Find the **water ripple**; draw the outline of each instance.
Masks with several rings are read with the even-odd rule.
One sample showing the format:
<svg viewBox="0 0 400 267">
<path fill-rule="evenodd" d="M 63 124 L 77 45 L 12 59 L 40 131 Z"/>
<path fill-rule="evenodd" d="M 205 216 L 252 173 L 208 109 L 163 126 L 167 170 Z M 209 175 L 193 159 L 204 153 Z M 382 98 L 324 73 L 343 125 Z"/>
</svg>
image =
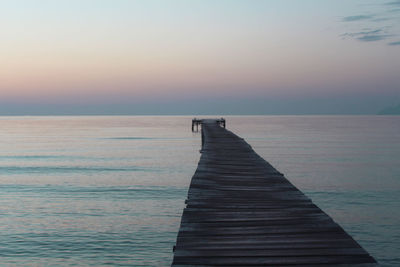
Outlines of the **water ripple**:
<svg viewBox="0 0 400 267">
<path fill-rule="evenodd" d="M 96 167 L 92 166 L 88 167 L 74 166 L 0 166 L 0 174 L 5 174 L 9 175 L 16 174 L 24 174 L 28 173 L 42 174 L 65 173 L 85 173 L 89 172 L 93 173 L 106 172 L 133 172 L 137 171 L 144 172 L 158 172 L 162 170 L 158 168 L 152 168 L 135 166 L 131 167 Z"/>
</svg>

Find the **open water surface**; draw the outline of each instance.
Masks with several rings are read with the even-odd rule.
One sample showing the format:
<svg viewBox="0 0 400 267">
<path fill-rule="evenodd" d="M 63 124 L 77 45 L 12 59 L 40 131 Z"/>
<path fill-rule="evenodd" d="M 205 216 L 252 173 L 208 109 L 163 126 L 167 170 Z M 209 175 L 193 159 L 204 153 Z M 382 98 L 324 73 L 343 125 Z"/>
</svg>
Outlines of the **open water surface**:
<svg viewBox="0 0 400 267">
<path fill-rule="evenodd" d="M 176 116 L 76 116 L 40 117 L 0 117 L 0 266 L 89 266 L 169 266 L 172 259 L 172 252 L 188 187 L 199 158 L 200 135 L 190 131 L 192 117 Z M 258 116 L 244 117 L 226 117 L 228 128 L 247 140 L 257 152 L 273 165 L 354 237 L 383 266 L 400 266 L 400 116 Z"/>
</svg>

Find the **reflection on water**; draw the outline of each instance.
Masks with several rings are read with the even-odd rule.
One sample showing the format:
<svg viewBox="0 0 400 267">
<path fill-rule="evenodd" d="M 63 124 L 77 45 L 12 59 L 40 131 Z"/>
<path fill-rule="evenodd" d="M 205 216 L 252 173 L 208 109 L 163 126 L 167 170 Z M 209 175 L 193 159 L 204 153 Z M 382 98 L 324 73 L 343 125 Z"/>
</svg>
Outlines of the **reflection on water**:
<svg viewBox="0 0 400 267">
<path fill-rule="evenodd" d="M 172 243 L 176 234 L 175 226 L 179 224 L 179 214 L 175 214 L 173 209 L 185 194 L 186 190 L 173 187 L 123 187 L 115 186 L 91 187 L 52 185 L 46 186 L 30 185 L 2 186 L 2 209 L 0 231 L 2 235 L 1 239 L 3 245 L 0 250 L 3 263 L 17 263 L 21 265 L 28 265 L 32 261 L 36 262 L 48 258 L 47 264 L 57 264 L 86 265 L 129 264 L 137 266 L 144 265 L 165 265 L 169 262 Z"/>
<path fill-rule="evenodd" d="M 1 121 L 0 140 L 2 149 L 0 153 L 0 244 L 1 263 L 7 265 L 29 266 L 82 265 L 102 266 L 117 265 L 150 266 L 168 266 L 172 258 L 172 247 L 175 241 L 190 178 L 197 164 L 199 139 L 190 132 L 190 118 L 120 117 L 2 117 Z"/>
<path fill-rule="evenodd" d="M 191 117 L 100 117 L 0 117 L 0 140 L 1 144 L 0 159 L 0 254 L 2 264 L 22 266 L 87 265 L 103 266 L 118 265 L 149 266 L 168 266 L 172 258 L 172 252 L 189 183 L 199 159 L 200 136 L 190 132 Z M 227 117 L 227 127 L 246 139 L 260 155 L 270 162 L 347 230 L 384 266 L 400 266 L 400 260 L 400 194 L 400 117 L 349 116 L 257 116 L 253 117 Z"/>
</svg>

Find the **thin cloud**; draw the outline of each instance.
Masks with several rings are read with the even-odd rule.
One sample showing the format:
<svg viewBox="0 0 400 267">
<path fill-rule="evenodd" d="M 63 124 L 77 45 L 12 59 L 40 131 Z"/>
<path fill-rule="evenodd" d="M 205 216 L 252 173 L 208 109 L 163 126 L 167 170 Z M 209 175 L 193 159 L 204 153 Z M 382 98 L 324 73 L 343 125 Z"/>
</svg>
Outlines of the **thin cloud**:
<svg viewBox="0 0 400 267">
<path fill-rule="evenodd" d="M 396 8 L 394 9 L 388 10 L 387 13 L 390 14 L 396 13 L 400 12 L 400 8 Z"/>
<path fill-rule="evenodd" d="M 378 29 L 369 31 L 364 31 L 356 33 L 354 34 L 358 35 L 371 35 L 381 33 L 383 32 L 383 29 Z"/>
<path fill-rule="evenodd" d="M 384 40 L 390 37 L 393 37 L 390 35 L 365 35 L 363 36 L 357 37 L 356 39 L 363 42 L 371 42 Z"/>
<path fill-rule="evenodd" d="M 375 30 L 365 31 L 350 33 L 346 33 L 341 35 L 341 36 L 346 37 L 346 36 L 353 37 L 357 37 L 361 35 L 373 35 L 381 33 L 384 30 L 382 29 L 377 29 Z"/>
<path fill-rule="evenodd" d="M 360 41 L 365 42 L 371 42 L 384 40 L 393 36 L 385 33 L 383 29 L 375 29 L 377 30 L 364 31 L 351 33 L 347 33 L 340 35 L 345 38 L 348 37 L 354 38 Z"/>
<path fill-rule="evenodd" d="M 372 19 L 371 21 L 376 22 L 388 21 L 392 19 L 390 18 L 374 18 L 376 19 Z"/>
<path fill-rule="evenodd" d="M 373 18 L 375 16 L 369 15 L 358 15 L 356 16 L 348 16 L 343 18 L 343 21 L 346 22 L 350 22 L 364 20 L 368 20 Z"/>
<path fill-rule="evenodd" d="M 398 1 L 394 1 L 386 3 L 385 5 L 394 6 L 400 6 L 400 0 L 396 0 Z"/>
<path fill-rule="evenodd" d="M 352 32 L 348 32 L 340 35 L 344 40 L 348 37 L 363 42 L 371 42 L 382 41 L 400 36 L 397 25 L 399 25 L 397 13 L 400 12 L 400 0 L 394 0 L 390 1 L 386 1 L 377 5 L 383 8 L 380 12 L 370 13 L 371 11 L 352 16 L 347 16 L 342 18 L 342 22 L 347 23 Z M 390 42 L 386 45 L 395 46 L 400 46 L 398 41 L 394 40 Z M 363 30 L 361 27 L 367 28 Z M 353 22 L 360 22 L 358 23 L 351 23 Z"/>
</svg>

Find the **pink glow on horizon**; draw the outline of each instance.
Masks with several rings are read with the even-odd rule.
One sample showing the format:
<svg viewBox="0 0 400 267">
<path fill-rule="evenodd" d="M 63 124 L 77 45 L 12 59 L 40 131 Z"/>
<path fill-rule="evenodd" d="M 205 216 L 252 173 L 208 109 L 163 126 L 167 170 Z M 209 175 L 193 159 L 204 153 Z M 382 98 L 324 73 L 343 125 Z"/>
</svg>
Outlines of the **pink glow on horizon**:
<svg viewBox="0 0 400 267">
<path fill-rule="evenodd" d="M 138 99 L 164 98 L 175 99 L 199 95 L 204 96 L 264 97 L 269 96 L 285 97 L 340 94 L 345 93 L 371 93 L 394 92 L 399 85 L 400 54 L 397 48 L 376 44 L 368 45 L 341 40 L 335 31 L 340 5 L 332 4 L 330 9 L 316 0 L 312 5 L 291 3 L 301 9 L 303 14 L 280 1 L 272 1 L 268 4 L 249 5 L 244 1 L 229 5 L 212 3 L 172 4 L 158 3 L 159 9 L 154 3 L 140 4 L 121 1 L 108 6 L 80 8 L 80 3 L 72 1 L 71 5 L 61 0 L 63 8 L 49 4 L 41 9 L 32 6 L 23 13 L 19 13 L 24 6 L 15 8 L 13 18 L 11 10 L 0 19 L 0 30 L 3 35 L 0 52 L 0 99 L 14 101 L 74 101 L 116 101 L 127 98 Z"/>
</svg>

